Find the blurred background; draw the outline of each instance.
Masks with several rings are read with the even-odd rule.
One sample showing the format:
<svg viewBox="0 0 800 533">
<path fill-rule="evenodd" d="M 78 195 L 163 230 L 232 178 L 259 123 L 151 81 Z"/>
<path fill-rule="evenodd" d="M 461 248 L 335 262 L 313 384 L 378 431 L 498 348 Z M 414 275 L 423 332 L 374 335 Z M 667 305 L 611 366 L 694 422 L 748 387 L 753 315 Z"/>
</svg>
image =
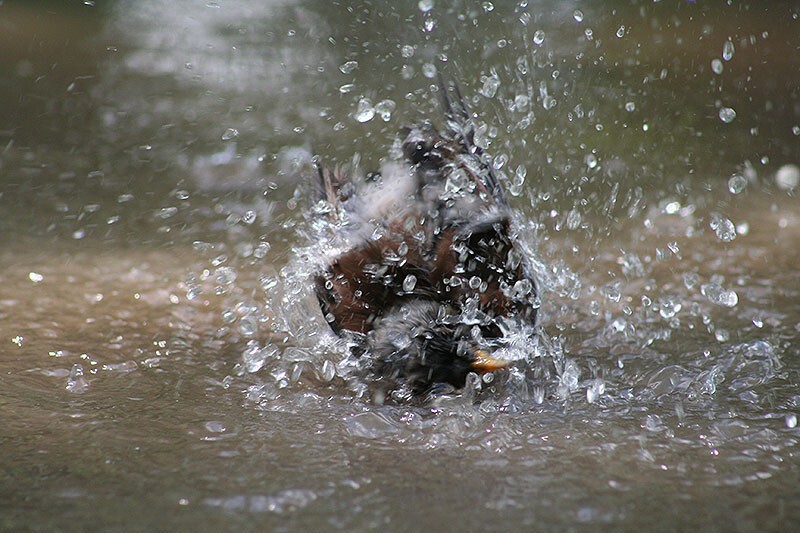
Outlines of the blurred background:
<svg viewBox="0 0 800 533">
<path fill-rule="evenodd" d="M 260 528 L 391 529 L 644 527 L 778 530 L 798 525 L 798 469 L 800 238 L 800 9 L 796 2 L 705 2 L 459 1 L 425 0 L 397 4 L 373 1 L 4 1 L 0 5 L 0 409 L 0 529 Z M 511 197 L 520 232 L 534 254 L 543 291 L 541 354 L 558 360 L 557 372 L 540 382 L 487 381 L 481 394 L 437 406 L 374 406 L 348 383 L 307 292 L 301 252 L 308 244 L 310 158 L 371 170 L 390 157 L 400 128 L 427 119 L 438 122 L 437 73 L 457 82 L 477 117 L 479 143 L 488 149 Z"/>
</svg>

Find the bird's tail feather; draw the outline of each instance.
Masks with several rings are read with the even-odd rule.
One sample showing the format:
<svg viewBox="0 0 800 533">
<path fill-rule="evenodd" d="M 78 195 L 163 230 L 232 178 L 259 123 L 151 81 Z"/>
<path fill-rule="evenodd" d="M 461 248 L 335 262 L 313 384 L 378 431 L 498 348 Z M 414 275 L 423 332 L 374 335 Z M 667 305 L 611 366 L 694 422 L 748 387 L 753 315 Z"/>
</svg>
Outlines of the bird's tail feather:
<svg viewBox="0 0 800 533">
<path fill-rule="evenodd" d="M 438 76 L 439 92 L 446 120 L 447 134 L 459 143 L 463 155 L 472 159 L 475 165 L 467 165 L 471 167 L 477 167 L 478 172 L 467 171 L 481 188 L 486 190 L 496 204 L 506 206 L 507 204 L 502 186 L 487 158 L 485 151 L 474 142 L 475 128 L 472 114 L 456 82 L 446 82 L 440 72 Z"/>
</svg>

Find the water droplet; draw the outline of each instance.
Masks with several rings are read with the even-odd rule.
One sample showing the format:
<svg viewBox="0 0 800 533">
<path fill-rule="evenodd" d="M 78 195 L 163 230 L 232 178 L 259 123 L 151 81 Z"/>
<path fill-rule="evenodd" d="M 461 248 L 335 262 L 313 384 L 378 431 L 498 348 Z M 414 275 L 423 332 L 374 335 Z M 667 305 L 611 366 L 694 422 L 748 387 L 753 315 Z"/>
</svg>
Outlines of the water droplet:
<svg viewBox="0 0 800 533">
<path fill-rule="evenodd" d="M 791 128 L 793 135 L 798 136 L 800 136 L 800 126 L 796 125 Z"/>
<path fill-rule="evenodd" d="M 735 226 L 732 221 L 723 216 L 717 214 L 713 214 L 710 223 L 711 229 L 715 231 L 717 237 L 724 242 L 730 242 L 736 238 L 736 231 Z"/>
<path fill-rule="evenodd" d="M 409 65 L 403 65 L 401 68 L 401 77 L 406 80 L 408 80 L 414 77 L 414 67 L 413 67 Z"/>
<path fill-rule="evenodd" d="M 261 259 L 265 257 L 271 248 L 271 245 L 267 242 L 260 242 L 253 251 L 253 256 L 257 258 L 257 259 Z"/>
<path fill-rule="evenodd" d="M 224 433 L 227 429 L 224 423 L 220 421 L 209 421 L 204 424 L 206 430 L 212 433 Z"/>
<path fill-rule="evenodd" d="M 746 188 L 747 184 L 747 179 L 743 176 L 739 174 L 734 174 L 729 178 L 728 183 L 728 188 L 731 194 L 739 194 Z"/>
<path fill-rule="evenodd" d="M 794 413 L 790 413 L 786 415 L 785 416 L 785 423 L 787 428 L 793 429 L 797 427 L 797 417 Z"/>
<path fill-rule="evenodd" d="M 271 289 L 275 288 L 278 284 L 278 280 L 276 277 L 268 276 L 263 276 L 258 279 L 261 284 L 262 288 L 265 292 L 269 292 Z"/>
<path fill-rule="evenodd" d="M 224 324 L 231 324 L 236 321 L 237 317 L 236 313 L 232 310 L 229 309 L 224 311 L 221 314 L 221 318 Z"/>
<path fill-rule="evenodd" d="M 800 185 L 800 167 L 793 164 L 788 164 L 780 167 L 776 173 L 775 179 L 777 186 L 783 190 L 788 190 L 796 188 Z"/>
<path fill-rule="evenodd" d="M 667 244 L 667 245 L 669 249 L 676 257 L 680 258 L 680 249 L 677 242 L 673 241 L 672 241 Z"/>
<path fill-rule="evenodd" d="M 353 115 L 354 119 L 360 123 L 364 123 L 369 121 L 373 119 L 375 115 L 375 110 L 371 102 L 368 98 L 363 98 L 358 101 L 357 109 Z"/>
<path fill-rule="evenodd" d="M 496 170 L 500 170 L 508 161 L 508 156 L 504 153 L 499 153 L 492 161 L 492 167 Z"/>
<path fill-rule="evenodd" d="M 614 302 L 619 302 L 620 300 L 621 294 L 618 283 L 613 283 L 613 282 L 601 287 L 600 291 L 605 297 Z"/>
<path fill-rule="evenodd" d="M 625 107 L 626 111 L 631 112 L 635 111 L 636 107 L 634 102 L 630 101 L 625 104 Z"/>
<path fill-rule="evenodd" d="M 545 110 L 549 110 L 556 106 L 558 104 L 557 103 L 556 99 L 549 95 L 548 95 L 543 98 L 542 103 L 543 107 Z"/>
<path fill-rule="evenodd" d="M 357 68 L 358 68 L 358 62 L 356 61 L 348 61 L 339 66 L 339 70 L 344 74 L 348 74 L 352 72 Z"/>
<path fill-rule="evenodd" d="M 734 45 L 730 39 L 724 43 L 723 48 L 722 57 L 726 62 L 731 60 L 734 54 L 735 49 Z"/>
<path fill-rule="evenodd" d="M 202 252 L 206 251 L 213 250 L 214 246 L 212 244 L 202 241 L 197 240 L 192 243 L 192 248 L 196 251 Z"/>
<path fill-rule="evenodd" d="M 432 78 L 436 76 L 437 70 L 436 66 L 432 63 L 424 63 L 421 70 L 424 76 L 428 78 Z"/>
<path fill-rule="evenodd" d="M 177 207 L 166 207 L 161 209 L 158 213 L 158 217 L 162 219 L 166 219 L 170 218 L 176 214 L 178 210 Z"/>
<path fill-rule="evenodd" d="M 216 282 L 222 285 L 230 285 L 235 281 L 237 276 L 235 271 L 229 267 L 220 267 L 215 270 L 215 276 Z"/>
<path fill-rule="evenodd" d="M 585 36 L 587 40 L 593 40 L 593 30 L 590 28 L 586 28 L 584 31 Z"/>
<path fill-rule="evenodd" d="M 29 272 L 28 276 L 31 282 L 38 283 L 44 280 L 44 276 L 38 273 L 34 272 Z"/>
<path fill-rule="evenodd" d="M 569 358 L 565 363 L 563 372 L 560 378 L 560 385 L 566 389 L 565 392 L 573 392 L 577 390 L 580 376 L 580 368 Z"/>
<path fill-rule="evenodd" d="M 524 183 L 527 173 L 527 169 L 523 165 L 519 165 L 516 169 L 514 175 L 508 188 L 509 193 L 513 196 L 519 196 L 522 192 L 523 187 Z"/>
<path fill-rule="evenodd" d="M 671 201 L 665 205 L 664 210 L 665 213 L 670 215 L 679 213 L 681 206 L 680 202 L 676 201 Z"/>
<path fill-rule="evenodd" d="M 545 394 L 545 390 L 543 386 L 539 385 L 534 385 L 533 390 L 533 394 L 532 392 L 534 402 L 538 405 L 540 405 L 544 402 Z"/>
<path fill-rule="evenodd" d="M 573 12 L 573 18 L 576 22 L 581 23 L 584 19 L 584 15 L 582 11 L 577 9 Z"/>
<path fill-rule="evenodd" d="M 533 39 L 533 43 L 537 45 L 537 46 L 541 46 L 545 40 L 546 35 L 544 31 L 542 30 L 537 30 L 534 34 Z"/>
<path fill-rule="evenodd" d="M 242 357 L 245 368 L 247 372 L 252 373 L 258 372 L 263 367 L 266 362 L 267 351 L 260 348 L 257 342 L 253 341 L 250 341 L 247 348 L 244 351 Z"/>
<path fill-rule="evenodd" d="M 385 122 L 389 121 L 394 110 L 396 106 L 395 101 L 388 99 L 386 99 L 379 102 L 375 105 L 375 111 L 381 118 Z"/>
<path fill-rule="evenodd" d="M 355 87 L 355 85 L 351 83 L 347 83 L 349 84 L 343 84 L 343 85 L 339 87 L 339 92 L 342 94 L 346 94 L 352 91 Z"/>
<path fill-rule="evenodd" d="M 334 378 L 336 373 L 336 369 L 334 363 L 329 360 L 325 360 L 323 364 L 322 371 L 322 379 L 325 381 L 330 381 Z"/>
<path fill-rule="evenodd" d="M 494 6 L 492 2 L 487 1 L 482 3 L 482 7 L 485 13 L 486 12 L 490 12 L 494 10 Z"/>
<path fill-rule="evenodd" d="M 566 220 L 566 224 L 568 229 L 573 230 L 577 229 L 580 225 L 582 218 L 580 212 L 576 209 L 572 209 L 568 214 Z"/>
<path fill-rule="evenodd" d="M 483 85 L 479 91 L 482 95 L 488 98 L 492 98 L 495 96 L 498 89 L 501 83 L 498 77 L 494 74 L 490 75 L 492 76 L 487 76 L 483 81 Z"/>
<path fill-rule="evenodd" d="M 717 74 L 721 74 L 724 70 L 724 65 L 723 63 L 720 59 L 716 58 L 712 60 L 711 65 L 712 71 Z"/>
<path fill-rule="evenodd" d="M 714 333 L 715 339 L 719 342 L 725 342 L 729 340 L 730 338 L 730 333 L 725 329 L 716 329 Z"/>
<path fill-rule="evenodd" d="M 223 141 L 227 141 L 235 138 L 239 136 L 239 132 L 237 129 L 233 128 L 227 128 L 224 133 L 223 133 L 221 138 Z"/>
<path fill-rule="evenodd" d="M 673 297 L 669 296 L 661 299 L 659 307 L 659 313 L 662 318 L 668 319 L 673 318 L 676 314 L 680 312 L 682 308 L 680 301 Z"/>
<path fill-rule="evenodd" d="M 592 403 L 600 396 L 605 392 L 605 384 L 604 380 L 600 379 L 594 379 L 589 386 L 586 391 L 586 397 L 588 403 Z"/>
<path fill-rule="evenodd" d="M 733 108 L 729 107 L 722 107 L 719 111 L 719 117 L 721 121 L 727 124 L 732 122 L 736 117 L 736 112 Z"/>
<path fill-rule="evenodd" d="M 186 298 L 189 300 L 193 300 L 200 296 L 203 292 L 202 288 L 198 287 L 193 287 L 188 290 L 187 289 Z"/>
<path fill-rule="evenodd" d="M 424 13 L 426 13 L 432 10 L 434 6 L 434 0 L 420 0 L 418 3 L 418 8 Z"/>
<path fill-rule="evenodd" d="M 625 34 L 625 29 L 626 29 L 624 25 L 621 25 L 617 30 L 615 35 L 616 35 L 617 38 L 622 38 Z"/>
<path fill-rule="evenodd" d="M 665 426 L 660 416 L 656 414 L 648 414 L 645 419 L 643 426 L 645 429 L 651 432 L 656 432 L 660 431 L 665 428 Z"/>
<path fill-rule="evenodd" d="M 481 148 L 486 149 L 491 145 L 491 141 L 489 133 L 489 127 L 485 124 L 481 124 L 475 129 L 474 136 L 474 141 L 475 145 Z"/>
<path fill-rule="evenodd" d="M 402 287 L 405 292 L 409 293 L 413 291 L 416 285 L 417 279 L 413 274 L 408 274 L 405 278 L 402 284 Z"/>
<path fill-rule="evenodd" d="M 712 282 L 701 285 L 701 293 L 713 303 L 719 305 L 727 307 L 735 307 L 738 303 L 738 295 L 735 291 L 727 290 L 720 285 Z"/>
<path fill-rule="evenodd" d="M 590 153 L 585 156 L 585 162 L 588 168 L 592 169 L 596 168 L 598 163 L 597 159 L 595 155 Z"/>
<path fill-rule="evenodd" d="M 413 56 L 415 52 L 415 48 L 411 45 L 403 45 L 401 48 L 401 55 L 402 57 L 407 59 L 412 57 Z"/>
</svg>

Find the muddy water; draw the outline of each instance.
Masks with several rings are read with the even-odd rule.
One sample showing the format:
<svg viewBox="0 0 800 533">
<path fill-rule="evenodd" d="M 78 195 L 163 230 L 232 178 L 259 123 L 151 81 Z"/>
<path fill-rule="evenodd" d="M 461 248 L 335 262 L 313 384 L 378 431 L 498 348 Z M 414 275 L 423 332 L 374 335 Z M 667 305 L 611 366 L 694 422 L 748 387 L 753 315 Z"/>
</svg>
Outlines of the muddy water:
<svg viewBox="0 0 800 533">
<path fill-rule="evenodd" d="M 797 56 L 800 12 L 793 3 L 664 6 L 643 1 L 612 7 L 577 2 L 473 3 L 418 2 L 398 9 L 371 2 L 151 3 L 65 6 L 56 2 L 6 2 L 0 6 L 0 321 L 0 526 L 7 530 L 277 529 L 646 529 L 793 530 L 800 524 L 799 374 L 800 210 L 796 194 L 800 160 L 800 100 Z M 457 80 L 482 120 L 482 134 L 511 190 L 521 238 L 532 247 L 544 292 L 541 342 L 528 361 L 471 389 L 424 405 L 374 404 L 364 383 L 352 379 L 307 292 L 308 160 L 316 152 L 331 164 L 348 164 L 355 152 L 367 170 L 387 158 L 399 127 L 437 114 L 434 71 Z M 555 361 L 555 372 L 540 372 L 543 360 Z"/>
</svg>

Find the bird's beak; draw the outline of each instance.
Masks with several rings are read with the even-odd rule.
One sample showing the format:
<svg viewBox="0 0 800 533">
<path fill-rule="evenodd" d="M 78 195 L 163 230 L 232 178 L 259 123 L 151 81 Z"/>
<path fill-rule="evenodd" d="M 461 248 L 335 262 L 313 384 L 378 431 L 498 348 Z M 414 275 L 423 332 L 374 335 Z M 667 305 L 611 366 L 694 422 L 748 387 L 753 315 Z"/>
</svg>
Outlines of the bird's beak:
<svg viewBox="0 0 800 533">
<path fill-rule="evenodd" d="M 480 374 L 491 372 L 507 367 L 509 365 L 509 361 L 491 357 L 488 353 L 482 350 L 476 350 L 474 357 L 471 363 L 471 369 Z"/>
</svg>

